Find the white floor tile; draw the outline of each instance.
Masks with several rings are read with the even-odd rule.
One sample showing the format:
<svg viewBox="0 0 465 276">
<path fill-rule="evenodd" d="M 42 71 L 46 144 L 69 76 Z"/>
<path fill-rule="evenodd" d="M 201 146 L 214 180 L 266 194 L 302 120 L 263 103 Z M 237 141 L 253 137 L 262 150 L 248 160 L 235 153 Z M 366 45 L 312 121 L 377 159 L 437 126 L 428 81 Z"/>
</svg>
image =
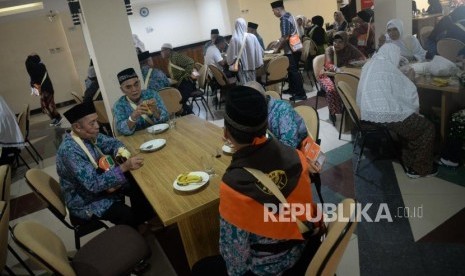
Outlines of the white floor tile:
<svg viewBox="0 0 465 276">
<path fill-rule="evenodd" d="M 358 242 L 358 238 L 354 233 L 350 240 L 346 250 L 341 260 L 336 272 L 336 275 L 341 276 L 356 276 L 360 275 L 359 254 Z"/>
</svg>

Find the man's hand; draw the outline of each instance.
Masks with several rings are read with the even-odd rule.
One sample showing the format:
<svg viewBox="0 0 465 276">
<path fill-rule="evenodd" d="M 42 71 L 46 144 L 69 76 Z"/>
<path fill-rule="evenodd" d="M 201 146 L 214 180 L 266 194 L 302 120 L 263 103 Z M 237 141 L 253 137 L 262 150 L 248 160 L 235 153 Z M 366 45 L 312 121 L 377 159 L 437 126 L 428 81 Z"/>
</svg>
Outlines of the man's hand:
<svg viewBox="0 0 465 276">
<path fill-rule="evenodd" d="M 307 158 L 308 170 L 309 172 L 313 174 L 316 173 L 320 172 L 321 168 L 321 166 L 314 161 L 311 160 Z"/>
<path fill-rule="evenodd" d="M 143 166 L 143 161 L 144 161 L 143 157 L 137 156 L 133 157 L 132 157 L 127 160 L 122 164 L 120 166 L 121 170 L 124 172 L 130 171 L 138 169 Z"/>
</svg>

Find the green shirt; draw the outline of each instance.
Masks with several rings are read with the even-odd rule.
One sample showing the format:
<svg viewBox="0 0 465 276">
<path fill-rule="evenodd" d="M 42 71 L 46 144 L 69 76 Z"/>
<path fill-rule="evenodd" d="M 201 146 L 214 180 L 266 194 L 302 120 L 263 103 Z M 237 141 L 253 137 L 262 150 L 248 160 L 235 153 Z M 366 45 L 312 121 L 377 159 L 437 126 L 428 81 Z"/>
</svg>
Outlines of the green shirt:
<svg viewBox="0 0 465 276">
<path fill-rule="evenodd" d="M 189 57 L 185 55 L 174 52 L 172 52 L 170 59 L 169 69 L 171 77 L 177 81 L 180 82 L 185 79 L 190 77 L 191 74 L 194 67 L 194 60 Z"/>
</svg>

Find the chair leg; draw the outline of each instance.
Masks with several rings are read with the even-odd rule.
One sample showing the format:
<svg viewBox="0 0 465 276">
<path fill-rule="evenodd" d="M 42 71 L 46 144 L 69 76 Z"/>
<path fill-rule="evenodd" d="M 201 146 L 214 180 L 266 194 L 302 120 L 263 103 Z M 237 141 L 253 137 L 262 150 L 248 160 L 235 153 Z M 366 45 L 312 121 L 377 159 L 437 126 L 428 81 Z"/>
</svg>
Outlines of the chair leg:
<svg viewBox="0 0 465 276">
<path fill-rule="evenodd" d="M 36 163 L 37 164 L 39 164 L 38 160 L 36 158 L 27 145 L 26 147 L 25 145 L 25 148 Z"/>
<path fill-rule="evenodd" d="M 204 105 L 205 110 L 209 112 L 212 117 L 213 121 L 215 118 L 208 104 L 208 102 L 203 96 L 201 97 L 202 105 Z"/>
<path fill-rule="evenodd" d="M 19 161 L 20 160 L 22 161 L 25 166 L 29 169 L 30 169 L 29 165 L 26 162 L 22 157 L 19 152 L 14 155 L 16 155 L 16 159 L 15 157 L 17 166 L 16 168 L 19 168 L 21 165 Z"/>
<path fill-rule="evenodd" d="M 365 135 L 362 135 L 361 140 L 361 146 L 360 151 L 359 153 L 357 162 L 355 170 L 355 174 L 357 173 L 360 162 L 363 155 L 363 152 L 365 144 Z"/>
<path fill-rule="evenodd" d="M 10 245 L 8 245 L 8 249 L 10 252 L 19 262 L 25 269 L 30 275 L 36 275 L 33 272 L 20 257 L 13 249 Z M 14 273 L 13 274 L 14 276 Z"/>
<path fill-rule="evenodd" d="M 339 134 L 339 140 L 341 140 L 342 128 L 344 121 L 345 112 L 345 108 L 343 108 L 342 113 L 340 125 Z"/>
<path fill-rule="evenodd" d="M 80 248 L 80 241 L 79 232 L 78 234 L 77 229 L 74 230 L 75 246 L 76 250 L 79 250 Z"/>
<path fill-rule="evenodd" d="M 9 275 L 14 276 L 16 275 L 9 267 L 5 265 L 4 270 L 5 268 L 5 270 Z"/>
<path fill-rule="evenodd" d="M 31 142 L 28 140 L 27 143 L 31 146 L 32 150 L 36 153 L 37 156 L 42 162 L 43 160 L 42 156 L 38 153 L 38 152 Z"/>
</svg>

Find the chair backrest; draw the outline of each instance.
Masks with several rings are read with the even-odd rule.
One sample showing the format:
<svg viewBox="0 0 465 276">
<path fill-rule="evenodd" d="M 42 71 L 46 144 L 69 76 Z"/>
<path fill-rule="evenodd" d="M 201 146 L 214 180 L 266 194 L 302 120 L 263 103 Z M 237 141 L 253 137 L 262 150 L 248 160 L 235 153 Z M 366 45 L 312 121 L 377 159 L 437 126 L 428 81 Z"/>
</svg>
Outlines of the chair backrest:
<svg viewBox="0 0 465 276">
<path fill-rule="evenodd" d="M 31 168 L 26 173 L 26 182 L 30 187 L 41 199 L 47 203 L 48 209 L 64 223 L 69 227 L 69 224 L 65 221 L 66 213 L 66 209 L 65 204 L 63 198 L 61 194 L 61 188 L 59 183 L 53 178 L 45 172 L 39 169 Z"/>
<path fill-rule="evenodd" d="M 324 54 L 316 56 L 313 60 L 313 73 L 316 79 L 318 79 L 318 77 L 321 71 L 324 67 L 325 56 Z"/>
<path fill-rule="evenodd" d="M 352 89 L 351 86 L 344 81 L 339 81 L 336 87 L 339 95 L 341 98 L 344 106 L 355 125 L 360 129 L 361 127 L 360 118 L 360 109 L 357 104 L 356 102 L 356 98 L 352 97 L 355 93 Z"/>
<path fill-rule="evenodd" d="M 41 266 L 55 274 L 60 275 L 69 275 L 71 276 L 76 275 L 68 260 L 67 251 L 63 242 L 57 235 L 50 230 L 36 222 L 30 221 L 24 221 L 18 223 L 13 229 L 12 233 L 14 242 L 28 255 Z"/>
<path fill-rule="evenodd" d="M 93 101 L 95 109 L 98 116 L 98 121 L 99 123 L 108 124 L 110 123 L 109 120 L 105 107 L 103 100 L 99 100 L 101 101 Z"/>
<path fill-rule="evenodd" d="M 199 75 L 198 80 L 197 78 L 198 84 L 200 89 L 205 89 L 206 85 L 206 83 L 208 72 L 208 66 L 203 64 L 199 70 Z"/>
<path fill-rule="evenodd" d="M 289 59 L 285 56 L 279 56 L 270 60 L 265 69 L 267 83 L 268 81 L 272 81 L 281 80 L 287 78 L 288 72 L 289 63 Z"/>
<path fill-rule="evenodd" d="M 0 201 L 0 271 L 4 271 L 3 270 L 6 265 L 7 256 L 8 244 L 8 232 L 9 226 L 10 208 L 8 202 L 9 201 Z"/>
<path fill-rule="evenodd" d="M 209 65 L 208 67 L 212 73 L 217 83 L 222 87 L 226 86 L 228 85 L 228 81 L 226 75 L 218 68 L 214 65 Z"/>
<path fill-rule="evenodd" d="M 11 175 L 11 170 L 9 165 L 3 165 L 1 166 L 0 167 L 0 201 L 6 201 L 8 202 L 10 198 Z"/>
<path fill-rule="evenodd" d="M 76 102 L 78 104 L 83 102 L 83 97 L 77 94 L 76 92 L 72 91 L 70 92 L 73 98 Z"/>
<path fill-rule="evenodd" d="M 426 41 L 429 36 L 434 28 L 433 26 L 425 26 L 420 29 L 419 34 L 418 33 L 420 43 L 423 48 L 426 48 Z"/>
<path fill-rule="evenodd" d="M 279 42 L 280 41 L 275 40 L 273 41 L 271 41 L 267 46 L 265 50 L 270 50 L 275 48 Z"/>
<path fill-rule="evenodd" d="M 343 219 L 338 217 L 336 221 L 330 223 L 328 227 L 328 232 L 325 239 L 320 246 L 308 267 L 305 276 L 335 275 L 339 263 L 346 249 L 357 224 L 357 214 L 359 211 L 354 200 L 349 197 L 341 202 L 338 207 L 337 214 L 343 214 Z M 342 208 L 342 212 L 338 209 Z"/>
<path fill-rule="evenodd" d="M 449 38 L 445 38 L 440 40 L 437 42 L 437 51 L 439 55 L 444 57 L 444 58 L 448 59 L 454 63 L 456 59 L 459 51 L 465 47 L 464 43 L 458 40 Z"/>
<path fill-rule="evenodd" d="M 18 125 L 20 129 L 22 136 L 23 134 L 24 139 L 26 139 L 26 132 L 27 128 L 26 123 L 26 115 L 24 111 L 23 111 L 18 115 L 17 119 Z"/>
<path fill-rule="evenodd" d="M 197 71 L 200 71 L 202 66 L 204 65 L 199 62 L 195 62 L 194 67 Z"/>
<path fill-rule="evenodd" d="M 350 94 L 351 98 L 356 99 L 356 97 L 359 81 L 359 77 L 355 75 L 348 73 L 336 73 L 334 77 L 334 81 L 336 85 L 341 81 L 343 81 L 349 85 L 351 89 L 348 92 L 352 94 Z"/>
<path fill-rule="evenodd" d="M 158 92 L 163 101 L 164 104 L 167 109 L 168 113 L 175 113 L 181 110 L 182 106 L 180 102 L 182 99 L 182 97 L 178 89 L 170 87 L 165 88 L 161 89 Z"/>
<path fill-rule="evenodd" d="M 24 104 L 24 109 L 23 109 L 26 115 L 26 135 L 25 140 L 28 140 L 29 131 L 30 123 L 30 108 L 29 104 Z"/>
<path fill-rule="evenodd" d="M 267 91 L 264 93 L 269 96 L 276 99 L 281 99 L 280 94 L 278 92 L 274 91 Z"/>
<path fill-rule="evenodd" d="M 294 108 L 297 113 L 301 116 L 304 121 L 308 133 L 316 142 L 319 138 L 319 119 L 318 112 L 313 108 L 314 107 L 301 105 L 302 106 L 297 106 Z"/>
</svg>

